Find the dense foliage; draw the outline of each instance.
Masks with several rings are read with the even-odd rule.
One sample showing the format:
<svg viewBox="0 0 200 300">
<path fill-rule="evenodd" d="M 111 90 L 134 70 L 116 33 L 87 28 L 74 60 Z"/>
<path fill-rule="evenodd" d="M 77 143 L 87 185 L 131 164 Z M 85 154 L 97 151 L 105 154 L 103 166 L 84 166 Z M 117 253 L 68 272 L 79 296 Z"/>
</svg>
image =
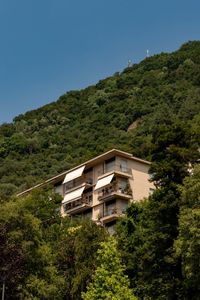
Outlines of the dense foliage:
<svg viewBox="0 0 200 300">
<path fill-rule="evenodd" d="M 1 282 L 0 291 L 4 282 L 5 284 L 5 299 L 19 299 L 36 300 L 63 299 L 76 300 L 81 299 L 81 292 L 86 291 L 86 285 L 90 281 L 97 262 L 94 258 L 101 242 L 105 240 L 107 235 L 105 230 L 88 220 L 72 220 L 68 218 L 62 220 L 59 214 L 60 196 L 56 195 L 51 192 L 38 190 L 24 198 L 13 199 L 3 204 L 0 211 L 0 284 Z"/>
<path fill-rule="evenodd" d="M 117 242 L 114 237 L 110 237 L 108 241 L 102 243 L 101 247 L 98 251 L 97 261 L 99 262 L 99 266 L 97 268 L 93 277 L 93 282 L 90 283 L 87 289 L 87 292 L 81 294 L 83 298 L 85 300 L 136 300 L 136 297 L 134 297 L 133 293 L 129 287 L 129 281 L 127 276 L 124 276 L 124 272 L 125 268 L 122 264 L 120 253 L 117 248 Z"/>
<path fill-rule="evenodd" d="M 200 166 L 196 165 L 191 176 L 185 178 L 183 187 L 181 189 L 181 198 L 179 220 L 179 234 L 177 239 L 175 242 L 174 247 L 178 258 L 181 259 L 181 267 L 183 278 L 183 291 L 185 299 L 191 299 L 198 300 L 200 297 L 200 287 L 199 283 L 200 275 Z"/>
<path fill-rule="evenodd" d="M 121 221 L 118 230 L 118 237 L 122 249 L 123 257 L 127 267 L 127 273 L 131 281 L 131 286 L 139 299 L 151 299 L 160 300 L 164 299 L 173 300 L 181 300 L 192 299 L 196 300 L 200 297 L 198 285 L 200 277 L 196 270 L 194 259 L 198 264 L 198 270 L 200 257 L 198 237 L 198 228 L 200 224 L 198 207 L 200 203 L 199 195 L 200 191 L 199 188 L 200 174 L 193 170 L 196 161 L 199 156 L 199 141 L 198 136 L 192 133 L 192 129 L 179 122 L 175 122 L 177 123 L 157 125 L 157 130 L 153 133 L 152 140 L 154 144 L 152 152 L 152 157 L 153 161 L 151 169 L 152 177 L 157 188 L 147 201 L 139 203 L 134 203 L 127 209 L 127 217 Z M 186 180 L 192 170 L 195 173 Z M 185 226 L 192 226 L 189 230 Z M 183 235 L 187 231 L 190 235 Z M 187 184 L 184 188 L 183 184 Z"/>
<path fill-rule="evenodd" d="M 67 92 L 57 101 L 41 108 L 16 117 L 12 124 L 1 124 L 0 129 L 0 197 L 4 199 L 16 191 L 23 190 L 39 182 L 107 150 L 113 148 L 118 148 L 132 153 L 137 156 L 151 160 L 152 133 L 156 124 L 161 124 L 165 121 L 177 119 L 181 121 L 195 123 L 194 119 L 200 109 L 200 42 L 195 41 L 186 43 L 177 51 L 171 54 L 163 53 L 147 58 L 140 63 L 132 66 L 119 73 L 83 90 Z"/>
<path fill-rule="evenodd" d="M 12 124 L 4 124 L 0 126 L 0 199 L 1 203 L 0 218 L 0 263 L 1 285 L 4 281 L 6 288 L 6 299 L 64 299 L 73 300 L 86 299 L 134 299 L 133 292 L 138 299 L 151 300 L 200 300 L 200 245 L 199 241 L 200 233 L 200 185 L 199 154 L 200 128 L 200 42 L 189 42 L 172 54 L 164 53 L 147 58 L 139 64 L 133 66 L 84 90 L 68 92 L 56 102 L 15 118 Z M 106 230 L 87 220 L 65 218 L 61 219 L 59 213 L 60 197 L 47 190 L 36 191 L 23 198 L 10 198 L 11 195 L 61 171 L 111 148 L 119 148 L 152 161 L 151 174 L 157 189 L 147 200 L 131 204 L 124 218 L 119 222 L 116 237 L 108 239 Z"/>
</svg>

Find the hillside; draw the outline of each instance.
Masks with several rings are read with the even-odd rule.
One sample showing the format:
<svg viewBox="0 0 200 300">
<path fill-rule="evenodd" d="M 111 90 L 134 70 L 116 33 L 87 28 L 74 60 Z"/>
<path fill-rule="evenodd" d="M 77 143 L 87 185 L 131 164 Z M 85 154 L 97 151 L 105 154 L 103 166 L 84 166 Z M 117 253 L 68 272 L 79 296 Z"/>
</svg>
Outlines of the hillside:
<svg viewBox="0 0 200 300">
<path fill-rule="evenodd" d="M 26 113 L 15 118 L 13 123 L 0 125 L 0 197 L 6 197 L 15 192 L 20 191 L 92 157 L 111 148 L 118 148 L 132 153 L 137 156 L 151 160 L 151 151 L 152 147 L 151 138 L 158 124 L 180 120 L 184 124 L 189 122 L 197 133 L 200 119 L 200 41 L 193 41 L 185 44 L 177 51 L 170 54 L 164 53 L 147 58 L 141 62 L 126 69 L 122 72 L 100 81 L 95 85 L 79 91 L 70 91 L 60 97 L 57 101 L 35 110 Z"/>
</svg>

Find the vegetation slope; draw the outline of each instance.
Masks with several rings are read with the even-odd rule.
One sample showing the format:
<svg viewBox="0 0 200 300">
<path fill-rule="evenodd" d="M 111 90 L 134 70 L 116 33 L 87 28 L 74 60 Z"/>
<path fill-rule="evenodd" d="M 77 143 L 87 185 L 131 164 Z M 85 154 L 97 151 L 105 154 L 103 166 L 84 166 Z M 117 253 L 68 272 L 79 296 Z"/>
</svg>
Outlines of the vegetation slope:
<svg viewBox="0 0 200 300">
<path fill-rule="evenodd" d="M 189 42 L 172 54 L 161 54 L 146 59 L 139 64 L 133 66 L 84 90 L 70 92 L 63 96 L 56 102 L 21 116 L 16 117 L 12 124 L 3 124 L 0 128 L 1 143 L 0 150 L 0 196 L 2 200 L 0 214 L 0 293 L 5 290 L 5 299 L 59 299 L 79 300 L 84 299 L 123 299 L 180 300 L 200 300 L 200 254 L 200 169 L 198 164 L 200 133 L 200 86 L 200 42 Z M 59 211 L 61 197 L 51 191 L 37 190 L 24 197 L 8 197 L 12 194 L 112 147 L 117 147 L 152 161 L 151 170 L 152 178 L 157 188 L 147 201 L 132 203 L 128 208 L 126 214 L 118 223 L 115 239 L 109 239 L 105 228 L 96 225 L 90 221 L 77 218 L 61 218 Z M 106 258 L 109 262 L 109 270 L 107 267 Z"/>
<path fill-rule="evenodd" d="M 70 91 L 60 97 L 57 101 L 40 108 L 18 116 L 9 124 L 1 124 L 0 129 L 0 197 L 4 199 L 15 192 L 23 190 L 39 182 L 105 151 L 114 147 L 130 152 L 137 156 L 152 160 L 152 136 L 159 124 L 168 123 L 178 120 L 184 124 L 190 124 L 194 132 L 198 131 L 200 104 L 200 41 L 193 41 L 182 45 L 179 50 L 172 53 L 163 53 L 144 59 L 140 64 L 135 64 L 119 73 L 100 81 L 95 85 L 79 91 Z"/>
</svg>

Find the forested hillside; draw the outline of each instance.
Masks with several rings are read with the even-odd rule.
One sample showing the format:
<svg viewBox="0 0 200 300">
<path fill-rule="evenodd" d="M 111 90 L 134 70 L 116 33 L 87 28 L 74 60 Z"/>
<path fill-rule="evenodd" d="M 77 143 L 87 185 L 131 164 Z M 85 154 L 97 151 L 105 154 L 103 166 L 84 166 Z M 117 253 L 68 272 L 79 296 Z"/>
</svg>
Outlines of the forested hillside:
<svg viewBox="0 0 200 300">
<path fill-rule="evenodd" d="M 0 204 L 0 293 L 5 294 L 5 300 L 19 299 L 36 300 L 112 300 L 200 300 L 200 168 L 199 164 L 200 134 L 200 42 L 188 42 L 177 51 L 171 54 L 162 54 L 147 58 L 140 63 L 126 69 L 121 73 L 117 74 L 81 91 L 73 91 L 61 96 L 58 101 L 15 118 L 12 124 L 4 124 L 0 126 Z M 117 222 L 115 235 L 110 238 L 104 226 L 99 226 L 90 220 L 72 217 L 61 218 L 60 213 L 61 197 L 50 189 L 36 190 L 23 197 L 8 196 L 113 147 L 128 151 L 135 155 L 152 161 L 150 172 L 156 188 L 152 195 L 140 202 L 132 202 L 127 209 L 126 214 Z"/>
<path fill-rule="evenodd" d="M 130 152 L 137 156 L 151 160 L 153 147 L 152 138 L 159 124 L 170 124 L 178 121 L 188 125 L 194 134 L 198 132 L 200 117 L 200 41 L 184 43 L 178 51 L 170 54 L 164 53 L 147 58 L 138 64 L 133 65 L 122 72 L 100 81 L 95 85 L 79 91 L 70 91 L 60 97 L 57 101 L 38 109 L 16 117 L 12 123 L 0 125 L 0 197 L 4 199 L 11 194 L 25 189 L 37 183 L 109 149 L 116 148 Z"/>
</svg>

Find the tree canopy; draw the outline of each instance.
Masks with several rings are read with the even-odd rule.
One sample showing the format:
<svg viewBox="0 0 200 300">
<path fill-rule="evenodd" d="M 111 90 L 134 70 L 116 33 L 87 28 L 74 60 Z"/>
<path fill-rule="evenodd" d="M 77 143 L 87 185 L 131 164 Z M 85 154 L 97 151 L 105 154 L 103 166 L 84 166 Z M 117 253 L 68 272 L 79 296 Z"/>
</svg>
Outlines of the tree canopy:
<svg viewBox="0 0 200 300">
<path fill-rule="evenodd" d="M 97 268 L 93 277 L 93 281 L 88 285 L 87 292 L 81 294 L 83 299 L 84 300 L 137 300 L 133 293 L 129 287 L 129 282 L 128 278 L 124 273 L 125 268 L 122 264 L 120 254 L 117 248 L 117 242 L 114 237 L 110 237 L 108 241 L 102 243 L 100 248 L 97 253 L 98 255 L 96 259 L 99 264 Z"/>
<path fill-rule="evenodd" d="M 151 160 L 152 136 L 155 124 L 160 125 L 179 120 L 184 124 L 193 123 L 200 110 L 200 91 L 199 87 L 200 79 L 200 42 L 195 41 L 184 44 L 178 51 L 171 53 L 163 53 L 152 56 L 112 76 L 100 81 L 96 84 L 79 91 L 70 91 L 60 97 L 57 101 L 40 108 L 18 116 L 9 124 L 1 124 L 0 129 L 0 199 L 8 198 L 12 194 L 24 190 L 33 185 L 72 167 L 103 152 L 112 148 L 118 148 L 132 153 L 136 156 Z"/>
<path fill-rule="evenodd" d="M 5 283 L 6 299 L 44 299 L 93 300 L 98 299 L 117 300 L 126 299 L 163 300 L 200 300 L 199 280 L 200 248 L 199 176 L 200 106 L 200 41 L 185 43 L 177 52 L 155 55 L 85 89 L 66 93 L 55 102 L 15 118 L 11 124 L 1 124 L 0 129 L 0 266 L 1 282 Z M 129 205 L 125 217 L 120 220 L 115 237 L 108 238 L 107 230 L 89 221 L 78 218 L 61 218 L 59 211 L 61 198 L 50 190 L 36 190 L 25 197 L 15 198 L 16 193 L 111 148 L 118 148 L 152 161 L 150 173 L 157 189 L 148 199 Z"/>
<path fill-rule="evenodd" d="M 81 299 L 81 292 L 85 291 L 87 283 L 91 280 L 92 271 L 96 266 L 95 256 L 101 242 L 105 240 L 107 236 L 105 229 L 94 224 L 91 220 L 73 219 L 68 218 L 62 219 L 59 214 L 60 196 L 49 191 L 42 190 L 38 190 L 23 198 L 12 199 L 8 202 L 2 204 L 0 212 L 0 276 L 1 283 L 5 282 L 5 299 L 45 299 L 65 299 L 76 300 Z"/>
</svg>

